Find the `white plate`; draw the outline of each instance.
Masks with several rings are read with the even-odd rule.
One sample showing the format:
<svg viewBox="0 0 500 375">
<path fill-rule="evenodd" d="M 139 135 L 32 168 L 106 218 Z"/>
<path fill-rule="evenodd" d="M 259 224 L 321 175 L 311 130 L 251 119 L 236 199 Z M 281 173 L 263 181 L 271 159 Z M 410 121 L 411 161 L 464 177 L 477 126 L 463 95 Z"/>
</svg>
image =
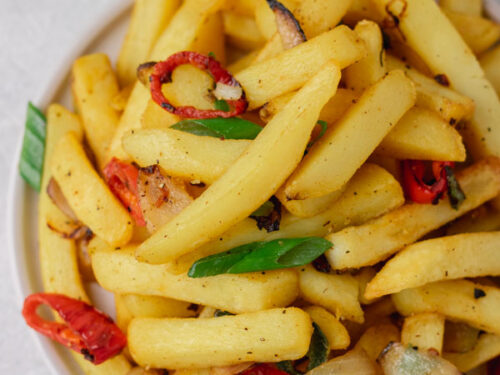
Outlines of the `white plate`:
<svg viewBox="0 0 500 375">
<path fill-rule="evenodd" d="M 28 187 L 20 177 L 17 169 L 22 143 L 20 138 L 9 184 L 7 215 L 7 229 L 8 245 L 15 277 L 14 283 L 20 302 L 29 294 L 43 291 L 38 256 L 36 215 L 38 194 Z M 45 88 L 42 101 L 37 104 L 44 109 L 52 102 L 57 102 L 72 108 L 69 84 L 69 75 L 72 62 L 80 55 L 95 52 L 103 52 L 109 55 L 112 61 L 115 61 L 125 33 L 132 0 L 122 0 L 117 6 L 100 15 L 85 33 L 81 33 L 81 38 L 75 41 L 74 46 L 61 61 L 56 62 L 59 66 L 58 72 L 50 81 L 50 86 Z M 37 343 L 48 366 L 54 375 L 83 374 L 67 351 L 58 344 L 32 331 L 33 338 Z M 110 304 L 111 298 L 103 298 L 94 285 L 88 285 L 88 290 L 99 307 L 105 311 L 110 312 L 114 310 Z"/>
<path fill-rule="evenodd" d="M 36 213 L 38 195 L 26 185 L 19 175 L 17 167 L 23 139 L 19 139 L 14 166 L 10 180 L 8 196 L 7 221 L 8 245 L 15 279 L 13 283 L 16 287 L 19 300 L 23 301 L 26 296 L 33 293 L 43 291 L 37 247 L 37 217 Z M 87 53 L 100 52 L 108 54 L 113 62 L 115 61 L 125 33 L 132 0 L 123 0 L 118 6 L 101 15 L 80 39 L 75 42 L 74 47 L 59 64 L 58 74 L 51 79 L 52 84 L 45 89 L 41 102 L 37 104 L 44 109 L 52 102 L 57 102 L 71 108 L 72 104 L 68 78 L 72 62 L 79 56 Z M 83 374 L 79 367 L 66 350 L 56 343 L 30 330 L 32 336 L 43 355 L 47 365 L 54 375 Z M 86 286 L 94 302 L 102 310 L 114 316 L 114 307 L 112 301 L 112 295 L 105 292 L 94 284 L 90 284 Z M 497 0 L 489 0 L 488 3 L 496 3 L 497 9 L 490 5 L 489 11 L 500 11 Z M 59 73 L 66 72 L 65 76 Z"/>
</svg>

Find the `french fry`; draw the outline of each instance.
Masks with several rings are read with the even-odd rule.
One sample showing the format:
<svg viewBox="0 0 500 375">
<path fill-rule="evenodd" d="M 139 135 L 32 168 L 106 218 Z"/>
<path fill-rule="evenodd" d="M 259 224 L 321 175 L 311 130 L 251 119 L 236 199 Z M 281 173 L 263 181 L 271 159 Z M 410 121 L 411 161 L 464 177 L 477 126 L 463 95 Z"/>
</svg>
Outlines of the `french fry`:
<svg viewBox="0 0 500 375">
<path fill-rule="evenodd" d="M 371 360 L 376 361 L 380 354 L 387 346 L 391 342 L 398 342 L 400 339 L 400 333 L 398 328 L 392 324 L 377 324 L 367 329 L 356 344 L 354 349 L 363 349 Z"/>
<path fill-rule="evenodd" d="M 321 111 L 320 116 L 320 120 L 327 122 L 328 124 L 332 124 L 339 120 L 347 110 L 357 99 L 357 95 L 352 90 L 339 88 L 336 93 L 325 105 Z M 269 101 L 260 109 L 259 114 L 260 118 L 266 123 L 270 121 L 272 117 L 282 110 L 291 99 L 295 93 L 294 92 L 290 92 L 277 97 Z"/>
<path fill-rule="evenodd" d="M 51 200 L 46 191 L 48 183 L 52 175 L 49 168 L 45 168 L 43 173 L 41 193 L 39 199 L 38 236 L 39 253 L 41 269 L 42 281 L 46 292 L 62 293 L 74 298 L 82 298 L 85 302 L 89 300 L 84 290 L 79 272 L 75 242 L 70 239 L 64 239 L 59 234 L 52 231 L 47 225 L 47 219 L 56 215 L 69 220 Z M 52 163 L 54 151 L 59 142 L 67 133 L 71 132 L 80 139 L 83 137 L 83 129 L 78 117 L 59 104 L 53 104 L 47 110 L 47 130 L 44 163 L 47 167 Z"/>
<path fill-rule="evenodd" d="M 75 135 L 70 132 L 61 138 L 54 150 L 51 162 L 50 169 L 55 179 L 59 185 L 70 206 L 81 221 L 87 225 L 95 234 L 114 246 L 120 246 L 128 243 L 132 235 L 133 229 L 132 219 L 126 210 L 112 193 L 104 182 L 99 176 L 89 161 L 82 146 Z"/>
<path fill-rule="evenodd" d="M 315 37 L 337 26 L 351 4 L 351 0 L 342 0 L 334 2 L 329 2 L 309 0 L 295 1 L 288 0 L 282 2 L 293 14 L 299 23 L 305 34 L 308 39 Z M 266 39 L 270 40 L 277 31 L 275 17 L 273 13 L 269 8 L 265 1 L 258 1 L 257 3 L 255 16 L 260 29 L 266 36 Z"/>
<path fill-rule="evenodd" d="M 210 54 L 215 56 L 215 57 L 222 65 L 226 65 L 226 48 L 224 30 L 224 23 L 221 11 L 215 12 L 211 11 L 207 16 L 200 28 L 191 46 L 190 50 L 206 55 Z"/>
<path fill-rule="evenodd" d="M 120 250 L 107 246 L 103 241 L 94 239 L 91 243 L 91 250 L 92 265 L 97 280 L 102 287 L 119 294 L 140 294 L 166 297 L 182 301 L 212 306 L 217 308 L 235 313 L 255 311 L 276 307 L 289 305 L 295 299 L 298 293 L 298 278 L 294 270 L 271 271 L 264 274 L 254 273 L 235 275 L 220 275 L 215 277 L 194 279 L 185 275 L 174 275 L 166 271 L 165 266 L 148 264 L 137 261 L 134 256 L 135 246 L 130 245 Z"/>
<path fill-rule="evenodd" d="M 364 44 L 354 32 L 345 26 L 339 26 L 334 29 L 301 44 L 274 57 L 253 65 L 238 73 L 235 77 L 244 88 L 249 105 L 249 109 L 254 109 L 259 107 L 275 97 L 291 91 L 297 90 L 316 74 L 328 60 L 334 59 L 341 69 L 361 59 L 365 53 Z"/>
<path fill-rule="evenodd" d="M 261 49 L 257 51 L 257 54 L 253 60 L 252 64 L 260 63 L 261 62 L 267 60 L 280 54 L 284 51 L 283 43 L 280 35 L 277 31 L 265 44 Z"/>
<path fill-rule="evenodd" d="M 134 86 L 135 85 L 131 84 L 126 86 L 122 89 L 120 91 L 111 101 L 110 106 L 116 111 L 120 113 L 124 110 L 127 104 L 129 98 L 133 89 Z"/>
<path fill-rule="evenodd" d="M 336 201 L 342 196 L 344 189 L 342 188 L 336 191 L 320 197 L 301 200 L 288 200 L 282 190 L 280 190 L 275 194 L 285 208 L 292 214 L 298 217 L 306 218 L 315 216 L 325 211 Z"/>
<path fill-rule="evenodd" d="M 293 10 L 294 15 L 300 24 L 307 38 L 313 38 L 333 28 L 338 25 L 350 6 L 352 0 L 341 0 L 333 2 L 329 1 L 301 0 L 297 3 Z"/>
<path fill-rule="evenodd" d="M 125 135 L 123 139 L 124 150 L 142 167 L 158 164 L 170 175 L 181 177 L 191 180 L 198 180 L 208 184 L 215 182 L 239 157 L 252 142 L 247 140 L 223 140 L 212 137 L 203 137 L 172 129 L 151 129 L 137 130 L 132 134 Z"/>
<path fill-rule="evenodd" d="M 129 131 L 122 134 L 122 148 L 123 146 L 123 140 L 127 135 L 128 133 L 132 133 L 138 131 L 142 129 L 162 129 L 167 128 L 179 122 L 180 118 L 158 106 L 156 102 L 149 100 L 149 101 L 141 117 L 141 126 L 137 129 L 133 129 Z"/>
<path fill-rule="evenodd" d="M 498 334 L 500 327 L 498 324 L 498 313 L 500 306 L 500 292 L 499 288 L 476 284 L 472 282 L 464 280 L 452 280 L 450 281 L 443 281 L 426 285 L 418 288 L 410 289 L 406 289 L 398 293 L 392 295 L 393 302 L 400 313 L 406 316 L 417 313 L 426 312 L 435 312 L 443 315 L 451 320 L 464 322 L 479 329 L 492 333 Z"/>
<path fill-rule="evenodd" d="M 435 281 L 455 279 L 468 277 L 491 276 L 500 275 L 500 258 L 497 253 L 500 245 L 500 231 L 490 233 L 472 233 L 432 239 L 416 243 L 407 247 L 386 263 L 382 269 L 367 286 L 364 297 L 371 298 L 379 297 L 383 295 L 395 293 L 407 288 L 415 288 Z"/>
<path fill-rule="evenodd" d="M 259 53 L 259 50 L 255 50 L 248 53 L 242 57 L 233 62 L 227 67 L 228 71 L 232 73 L 233 75 L 249 67 L 254 61 Z"/>
<path fill-rule="evenodd" d="M 426 351 L 430 349 L 435 349 L 440 355 L 442 352 L 445 324 L 445 320 L 443 316 L 435 313 L 420 313 L 405 318 L 401 334 L 401 343 L 405 346 L 409 346 L 416 347 L 420 350 Z"/>
<path fill-rule="evenodd" d="M 312 325 L 309 316 L 299 308 L 274 309 L 232 316 L 202 319 L 166 319 L 138 318 L 133 320 L 129 327 L 128 341 L 132 356 L 141 366 L 159 368 L 204 368 L 212 366 L 224 366 L 247 362 L 278 362 L 284 360 L 299 359 L 307 353 L 312 332 Z"/>
<path fill-rule="evenodd" d="M 121 48 L 116 66 L 119 82 L 122 87 L 132 84 L 136 81 L 136 70 L 138 66 L 146 61 L 156 41 L 161 33 L 165 28 L 179 6 L 180 0 L 167 1 L 161 0 L 136 0 L 134 6 L 131 17 L 126 36 Z"/>
<path fill-rule="evenodd" d="M 498 67 L 500 63 L 500 46 L 497 47 L 483 54 L 480 59 L 480 63 L 485 73 L 486 77 L 494 87 L 498 95 L 500 95 L 500 73 Z"/>
<path fill-rule="evenodd" d="M 484 76 L 484 73 L 475 57 L 451 23 L 441 11 L 433 0 L 375 0 L 374 4 L 385 17 L 388 25 L 394 25 L 394 19 L 398 20 L 397 28 L 401 32 L 409 46 L 413 48 L 422 58 L 435 74 L 445 74 L 454 88 L 459 92 L 474 100 L 476 107 L 472 121 L 465 130 L 464 135 L 468 149 L 476 159 L 489 155 L 500 156 L 500 101 L 492 86 Z M 433 31 L 440 29 L 438 35 Z"/>
<path fill-rule="evenodd" d="M 469 0 L 465 1 L 461 0 L 440 0 L 439 4 L 442 9 L 446 11 L 449 11 L 466 14 L 474 16 L 481 16 L 482 12 L 482 0 Z"/>
<path fill-rule="evenodd" d="M 77 109 L 81 117 L 87 141 L 95 155 L 100 168 L 103 168 L 107 161 L 107 155 L 110 143 L 113 136 L 118 125 L 119 119 L 118 112 L 111 106 L 112 100 L 119 94 L 119 88 L 117 79 L 112 68 L 108 57 L 104 54 L 93 54 L 81 57 L 74 62 L 72 70 L 73 79 L 72 84 L 72 90 Z"/>
<path fill-rule="evenodd" d="M 207 18 L 211 14 L 215 13 L 220 7 L 223 0 L 187 0 L 181 6 L 177 12 L 175 13 L 168 26 L 158 38 L 147 60 L 157 61 L 163 60 L 167 58 L 174 53 L 184 50 L 189 50 L 192 46 Z M 141 117 L 148 104 L 150 97 L 149 90 L 143 86 L 139 81 L 135 85 L 112 140 L 107 159 L 114 157 L 124 160 L 130 159 L 122 148 L 122 138 L 124 134 L 133 129 L 141 128 Z"/>
<path fill-rule="evenodd" d="M 196 316 L 197 306 L 191 304 L 186 302 L 163 297 L 132 294 L 125 294 L 121 296 L 123 303 L 133 317 L 151 317 L 155 318 L 172 317 L 178 317 L 181 318 Z"/>
<path fill-rule="evenodd" d="M 253 16 L 255 11 L 255 0 L 227 0 L 223 6 L 223 9 L 226 10 L 233 11 L 239 14 L 250 16 Z"/>
<path fill-rule="evenodd" d="M 446 229 L 446 234 L 451 235 L 463 233 L 487 232 L 500 230 L 500 212 L 497 210 L 486 205 L 484 205 L 472 211 L 450 224 Z"/>
<path fill-rule="evenodd" d="M 383 168 L 393 175 L 394 178 L 402 184 L 403 181 L 401 167 L 401 161 L 396 159 L 392 157 L 383 156 L 379 154 L 372 154 L 368 160 L 368 163 L 372 163 L 377 165 Z"/>
<path fill-rule="evenodd" d="M 500 189 L 500 160 L 496 158 L 490 158 L 477 163 L 457 174 L 457 178 L 467 198 L 463 202 L 457 210 L 453 209 L 447 200 L 442 200 L 436 205 L 413 204 L 409 203 L 377 219 L 358 227 L 353 226 L 332 234 L 326 237 L 334 244 L 333 249 L 327 251 L 326 256 L 334 269 L 357 268 L 375 264 L 395 253 L 405 246 L 414 242 L 426 234 L 453 220 L 496 196 Z"/>
<path fill-rule="evenodd" d="M 382 78 L 386 72 L 385 61 L 385 51 L 383 48 L 382 34 L 380 28 L 375 22 L 365 20 L 359 22 L 356 26 L 354 30 L 365 43 L 368 52 L 366 56 L 356 63 L 346 68 L 343 74 L 343 78 L 348 88 L 358 93 L 362 93 L 365 89 L 374 84 Z"/>
<path fill-rule="evenodd" d="M 447 123 L 435 112 L 422 108 L 414 107 L 407 112 L 390 132 L 385 137 L 375 151 L 378 154 L 393 157 L 399 159 L 454 161 L 465 161 L 466 155 L 466 151 L 461 136 L 458 131 Z"/>
<path fill-rule="evenodd" d="M 474 53 L 478 55 L 489 49 L 491 47 L 497 42 L 500 36 L 500 25 L 491 20 L 477 16 L 458 13 L 450 11 L 443 11 L 460 34 L 463 39 Z"/>
<path fill-rule="evenodd" d="M 359 287 L 356 279 L 348 274 L 339 275 L 323 273 L 315 270 L 312 266 L 308 265 L 299 269 L 299 285 L 301 297 L 311 303 L 323 307 L 332 313 L 339 319 L 344 319 L 353 321 L 359 323 L 363 323 L 364 319 L 363 312 L 358 300 Z"/>
<path fill-rule="evenodd" d="M 381 23 L 382 19 L 377 10 L 375 6 L 371 0 L 352 0 L 350 5 L 347 11 L 342 20 L 344 22 L 350 26 L 354 27 L 357 23 L 363 20 L 372 20 L 378 23 Z"/>
<path fill-rule="evenodd" d="M 255 5 L 254 12 L 256 23 L 261 33 L 265 38 L 267 40 L 271 39 L 277 32 L 276 21 L 275 16 L 273 12 L 270 8 L 266 0 L 256 0 Z M 293 12 L 298 2 L 293 0 L 284 0 L 280 1 L 285 7 Z"/>
<path fill-rule="evenodd" d="M 254 18 L 250 16 L 241 15 L 234 12 L 226 12 L 223 12 L 224 29 L 228 38 L 228 42 L 235 47 L 245 50 L 253 50 L 262 46 L 266 40 L 262 35 L 258 28 Z"/>
<path fill-rule="evenodd" d="M 118 294 L 114 294 L 115 305 L 116 319 L 116 323 L 120 329 L 123 333 L 127 334 L 128 328 L 129 323 L 134 317 L 130 312 L 127 307 L 124 300 L 122 295 Z"/>
<path fill-rule="evenodd" d="M 51 177 L 50 168 L 45 168 L 42 180 L 42 187 L 39 199 L 38 230 L 38 239 L 40 266 L 43 286 L 45 292 L 62 294 L 88 302 L 89 298 L 86 294 L 78 268 L 78 258 L 74 241 L 62 238 L 59 234 L 54 232 L 47 226 L 46 217 L 54 212 L 59 212 L 59 208 L 51 201 L 46 191 L 46 187 Z M 83 129 L 77 116 L 58 104 L 53 104 L 47 110 L 47 132 L 45 149 L 44 164 L 48 167 L 52 162 L 54 150 L 61 139 L 63 139 L 70 132 L 80 139 L 83 137 Z M 98 366 L 93 365 L 78 353 L 71 352 L 73 357 L 83 370 L 86 375 L 126 375 L 131 367 L 125 356 L 119 355 Z"/>
<path fill-rule="evenodd" d="M 196 250 L 181 257 L 167 265 L 170 271 L 177 274 L 186 272 L 195 261 L 203 257 L 224 251 L 249 242 L 290 237 L 324 236 L 330 231 L 337 231 L 350 224 L 362 223 L 400 206 L 405 200 L 399 183 L 387 172 L 381 168 L 370 164 L 365 164 L 354 176 L 348 184 L 342 197 L 334 203 L 324 212 L 316 216 L 306 219 L 300 219 L 285 213 L 281 221 L 280 230 L 269 233 L 259 230 L 254 220 L 246 219 L 238 224 L 231 228 L 217 239 L 210 242 Z"/>
<path fill-rule="evenodd" d="M 283 191 L 288 199 L 304 199 L 318 197 L 337 190 L 343 186 L 366 160 L 375 148 L 403 115 L 415 103 L 415 90 L 412 83 L 402 72 L 394 71 L 369 88 L 355 104 L 351 106 L 341 120 L 328 130 L 324 136 L 319 140 L 304 158 L 299 166 L 287 181 Z M 399 99 L 396 103 L 388 102 L 388 96 L 396 95 Z"/>
<path fill-rule="evenodd" d="M 198 315 L 198 319 L 202 319 L 214 317 L 217 310 L 217 309 L 214 308 L 209 306 L 204 306 L 201 310 L 200 314 Z"/>
<path fill-rule="evenodd" d="M 320 306 L 310 306 L 302 309 L 309 314 L 313 322 L 317 324 L 328 339 L 329 345 L 331 350 L 346 349 L 350 344 L 350 340 L 348 332 L 339 320 L 329 312 Z"/>
<path fill-rule="evenodd" d="M 367 284 L 373 279 L 377 272 L 374 267 L 365 267 L 353 276 L 357 279 L 359 287 L 359 299 L 361 304 L 366 305 L 371 304 L 377 301 L 377 298 L 367 298 L 364 296 Z"/>
<path fill-rule="evenodd" d="M 444 352 L 459 353 L 464 353 L 469 351 L 473 349 L 477 343 L 480 331 L 476 328 L 474 328 L 464 323 L 460 323 L 456 322 L 446 321 L 445 326 L 443 349 Z"/>
<path fill-rule="evenodd" d="M 234 164 L 212 185 L 199 197 L 172 220 L 165 225 L 138 247 L 136 255 L 139 259 L 154 263 L 165 263 L 189 252 L 220 235 L 232 226 L 244 219 L 262 204 L 274 193 L 300 161 L 306 146 L 308 137 L 317 121 L 321 108 L 335 92 L 340 76 L 340 71 L 335 62 L 329 62 L 301 89 L 287 106 L 268 124 Z M 179 230 L 182 228 L 189 228 L 189 230 Z M 262 184 L 263 179 L 266 183 Z"/>
<path fill-rule="evenodd" d="M 438 84 L 435 80 L 424 75 L 414 68 L 391 55 L 386 55 L 386 62 L 388 70 L 400 69 L 405 71 L 408 77 L 414 82 L 417 92 L 417 96 L 416 105 L 437 112 L 444 120 L 452 125 L 460 121 L 469 119 L 473 116 L 474 110 L 474 101 L 448 87 Z"/>
<path fill-rule="evenodd" d="M 482 334 L 479 338 L 474 348 L 468 352 L 462 353 L 443 353 L 443 357 L 455 365 L 460 371 L 465 372 L 469 371 L 492 359 L 500 355 L 500 336 L 493 334 Z"/>
</svg>

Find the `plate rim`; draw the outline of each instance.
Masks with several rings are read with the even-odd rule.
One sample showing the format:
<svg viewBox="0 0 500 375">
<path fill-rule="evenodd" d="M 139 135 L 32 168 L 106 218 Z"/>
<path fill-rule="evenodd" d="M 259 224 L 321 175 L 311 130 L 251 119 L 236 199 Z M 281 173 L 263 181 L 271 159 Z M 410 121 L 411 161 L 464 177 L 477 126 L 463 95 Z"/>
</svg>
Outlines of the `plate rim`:
<svg viewBox="0 0 500 375">
<path fill-rule="evenodd" d="M 18 167 L 22 145 L 24 132 L 22 131 L 17 139 L 14 158 L 11 164 L 8 182 L 6 216 L 7 227 L 6 231 L 9 267 L 17 307 L 21 308 L 26 295 L 36 292 L 32 286 L 26 260 L 27 249 L 22 245 L 22 237 L 24 237 L 24 227 L 17 225 L 26 221 L 23 211 L 26 206 L 24 201 L 29 191 L 26 185 L 18 173 Z M 72 44 L 66 53 L 60 60 L 47 86 L 42 88 L 37 96 L 33 101 L 42 108 L 46 109 L 60 91 L 69 74 L 72 62 L 94 43 L 107 29 L 109 25 L 124 15 L 132 6 L 134 0 L 121 0 L 114 6 L 110 6 L 95 16 L 94 20 L 90 21 L 80 34 L 80 38 Z M 58 344 L 44 337 L 33 330 L 29 329 L 28 331 L 50 373 L 57 375 L 67 374 L 70 362 L 76 363 L 73 359 L 69 360 L 61 356 Z M 67 74 L 60 75 L 61 70 Z"/>
</svg>

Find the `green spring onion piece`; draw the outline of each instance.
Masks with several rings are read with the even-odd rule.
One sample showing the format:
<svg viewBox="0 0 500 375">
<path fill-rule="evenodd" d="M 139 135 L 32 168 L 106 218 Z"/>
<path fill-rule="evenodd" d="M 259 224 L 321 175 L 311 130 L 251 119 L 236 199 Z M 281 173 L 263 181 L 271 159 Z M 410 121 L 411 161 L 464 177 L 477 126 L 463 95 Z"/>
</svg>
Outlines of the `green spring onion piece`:
<svg viewBox="0 0 500 375">
<path fill-rule="evenodd" d="M 294 238 L 280 239 L 264 242 L 254 242 L 240 246 L 228 251 L 203 258 L 195 262 L 191 267 L 188 273 L 189 277 L 196 278 L 228 273 L 234 274 L 252 272 L 272 270 L 300 266 L 310 263 L 333 246 L 331 242 L 319 237 L 307 237 L 305 238 Z"/>
<path fill-rule="evenodd" d="M 196 119 L 184 120 L 172 125 L 171 128 L 182 131 L 201 136 L 208 136 L 227 139 L 248 139 L 253 140 L 259 134 L 262 129 L 260 126 L 254 123 L 237 117 L 231 118 Z"/>
<path fill-rule="evenodd" d="M 30 102 L 28 104 L 23 142 L 19 167 L 20 174 L 27 183 L 34 189 L 39 192 L 41 187 L 41 183 L 43 168 L 45 146 L 46 130 L 46 119 L 42 112 Z"/>
</svg>

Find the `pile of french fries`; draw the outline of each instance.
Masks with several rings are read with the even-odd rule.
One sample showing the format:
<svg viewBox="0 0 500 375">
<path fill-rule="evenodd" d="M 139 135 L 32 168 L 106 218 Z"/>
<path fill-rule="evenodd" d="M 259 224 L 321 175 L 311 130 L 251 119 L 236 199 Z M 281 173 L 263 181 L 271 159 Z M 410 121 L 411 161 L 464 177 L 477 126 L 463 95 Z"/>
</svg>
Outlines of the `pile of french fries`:
<svg viewBox="0 0 500 375">
<path fill-rule="evenodd" d="M 41 271 L 45 290 L 89 301 L 83 285 L 93 279 L 115 295 L 117 323 L 128 336 L 128 349 L 97 367 L 74 354 L 86 375 L 156 374 L 155 369 L 175 370 L 176 375 L 233 375 L 256 363 L 301 359 L 307 353 L 315 321 L 328 339 L 332 370 L 341 358 L 374 374 L 383 373 L 377 359 L 390 342 L 401 342 L 423 351 L 434 350 L 464 373 L 500 355 L 500 263 L 500 65 L 500 26 L 482 16 L 482 0 L 393 0 L 281 1 L 297 19 L 308 40 L 292 48 L 285 48 L 273 13 L 266 0 L 136 0 L 124 43 L 115 69 L 104 54 L 87 55 L 76 60 L 71 71 L 75 113 L 55 103 L 48 108 L 47 141 L 38 227 Z M 250 109 L 242 116 L 265 127 L 255 140 L 228 140 L 194 135 L 169 128 L 181 120 L 152 101 L 149 90 L 136 79 L 136 68 L 146 61 L 162 61 L 174 53 L 186 50 L 213 55 L 232 73 L 245 92 Z M 190 186 L 191 203 L 151 234 L 137 225 L 103 180 L 102 169 L 113 157 L 145 167 L 158 164 L 162 171 Z M 273 271 L 191 278 L 186 273 L 195 261 L 251 242 L 306 236 L 323 236 L 334 244 L 325 254 L 331 270 L 325 273 L 311 265 Z M 434 204 L 417 204 L 404 199 L 399 163 L 407 159 L 458 162 L 457 179 L 467 199 L 455 210 L 445 198 Z M 178 67 L 162 90 L 172 104 L 212 109 L 212 77 L 190 65 Z M 53 177 L 76 215 L 94 234 L 84 254 L 76 241 L 63 235 L 74 223 L 51 201 L 45 190 Z M 279 231 L 260 230 L 249 215 L 275 194 L 284 207 Z M 325 134 L 303 155 L 318 119 L 329 125 Z M 213 317 L 217 309 L 233 315 Z"/>
</svg>

